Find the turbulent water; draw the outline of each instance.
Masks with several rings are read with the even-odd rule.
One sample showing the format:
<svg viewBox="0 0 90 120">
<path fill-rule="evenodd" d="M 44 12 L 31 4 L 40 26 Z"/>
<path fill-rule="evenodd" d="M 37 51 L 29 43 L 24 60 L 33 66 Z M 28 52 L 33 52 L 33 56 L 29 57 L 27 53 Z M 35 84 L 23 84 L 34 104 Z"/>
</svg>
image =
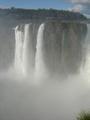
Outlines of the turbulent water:
<svg viewBox="0 0 90 120">
<path fill-rule="evenodd" d="M 90 47 L 89 36 L 90 29 L 90 25 L 79 23 L 64 23 L 52 21 L 40 23 L 36 23 L 22 24 L 18 25 L 14 28 L 11 36 L 12 40 L 7 40 L 10 42 L 4 42 L 0 41 L 2 45 L 8 46 L 4 49 L 4 55 L 1 51 L 0 57 L 1 55 L 0 67 L 1 65 L 0 80 L 0 120 L 61 120 L 69 120 L 75 119 L 78 113 L 83 110 L 90 110 L 90 101 L 89 103 L 90 97 L 89 93 L 90 91 L 89 81 L 90 67 L 90 53 L 89 55 Z M 8 65 L 3 64 L 2 63 L 2 58 L 3 60 L 5 55 L 5 57 Z"/>
</svg>

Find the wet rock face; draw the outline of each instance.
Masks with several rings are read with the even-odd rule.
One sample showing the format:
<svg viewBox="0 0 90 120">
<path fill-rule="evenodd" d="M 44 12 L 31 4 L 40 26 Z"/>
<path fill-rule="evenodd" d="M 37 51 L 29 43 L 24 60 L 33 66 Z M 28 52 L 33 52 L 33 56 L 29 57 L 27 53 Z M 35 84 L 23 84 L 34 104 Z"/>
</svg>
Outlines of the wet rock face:
<svg viewBox="0 0 90 120">
<path fill-rule="evenodd" d="M 45 63 L 48 69 L 53 72 L 55 73 L 55 72 L 60 74 L 64 73 L 74 73 L 78 72 L 79 69 L 83 61 L 83 57 L 85 56 L 83 50 L 83 46 L 87 32 L 87 26 L 85 24 L 75 23 L 63 23 L 49 22 L 51 23 L 46 23 L 45 27 L 44 36 L 44 46 L 43 51 Z"/>
<path fill-rule="evenodd" d="M 58 21 L 51 21 L 47 22 L 47 20 L 44 24 L 43 36 L 42 47 L 43 61 L 46 67 L 48 72 L 51 73 L 62 74 L 77 73 L 79 70 L 85 56 L 85 55 L 83 47 L 87 33 L 87 26 L 86 24 L 76 23 L 62 23 Z M 15 39 L 14 30 L 12 30 L 15 26 L 13 28 L 13 24 L 11 26 L 7 26 L 7 28 L 5 24 L 2 30 L 0 29 L 1 32 L 0 34 L 1 39 L 0 44 L 0 67 L 2 70 L 3 66 L 5 68 L 7 68 L 12 65 L 15 57 Z M 37 36 L 39 28 L 42 23 L 43 22 L 31 22 L 30 25 L 29 33 L 29 37 L 32 41 L 33 62 L 33 64 L 34 68 L 35 66 L 36 49 L 37 43 Z M 20 24 L 19 26 L 17 22 L 18 27 L 18 31 L 19 30 L 25 34 L 25 30 L 24 28 L 26 24 Z M 6 34 L 4 34 L 5 29 L 6 30 L 7 30 Z M 29 51 L 28 52 L 28 56 L 29 54 L 31 55 Z M 29 43 L 28 45 L 28 50 L 29 48 Z M 2 33 L 3 31 L 3 34 L 1 34 Z M 31 44 L 30 45 L 31 47 Z"/>
<path fill-rule="evenodd" d="M 57 22 L 53 21 L 55 22 L 49 22 L 38 24 L 38 27 L 36 23 L 25 24 L 24 27 L 27 28 L 28 26 L 28 29 L 24 29 L 23 31 L 22 25 L 21 27 L 19 26 L 21 32 L 24 31 L 24 36 L 23 37 L 24 41 L 22 46 L 22 53 L 24 54 L 24 59 L 29 62 L 25 62 L 25 64 L 32 64 L 30 63 L 31 59 L 34 66 L 33 70 L 34 69 L 35 71 L 35 68 L 39 69 L 39 71 L 40 71 L 44 70 L 43 66 L 49 72 L 47 73 L 62 74 L 77 73 L 79 70 L 83 61 L 83 59 L 85 56 L 84 52 L 83 51 L 83 47 L 85 39 L 87 32 L 87 27 L 85 24 L 75 23 L 65 23 Z M 16 57 L 17 59 L 17 54 L 18 54 L 19 57 L 18 44 L 22 44 L 22 41 L 18 42 L 18 40 L 16 40 L 18 43 L 15 51 L 17 51 Z M 18 35 L 16 35 L 16 38 L 18 38 Z M 33 58 L 32 59 L 32 54 L 33 54 Z M 26 52 L 23 53 L 23 50 L 24 51 Z M 42 27 L 40 26 L 45 25 Z M 37 68 L 36 66 L 38 66 L 39 67 Z M 24 44 L 25 47 L 23 47 Z M 23 61 L 22 59 L 21 61 Z M 30 57 L 27 57 L 28 56 Z"/>
</svg>

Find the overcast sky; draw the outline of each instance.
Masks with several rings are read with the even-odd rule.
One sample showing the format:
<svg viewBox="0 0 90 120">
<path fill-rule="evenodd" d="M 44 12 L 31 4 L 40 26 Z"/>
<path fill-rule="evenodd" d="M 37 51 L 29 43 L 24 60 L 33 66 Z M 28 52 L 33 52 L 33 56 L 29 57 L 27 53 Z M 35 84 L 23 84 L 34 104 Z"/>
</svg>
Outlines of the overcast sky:
<svg viewBox="0 0 90 120">
<path fill-rule="evenodd" d="M 20 8 L 50 8 L 61 9 L 72 10 L 77 12 L 79 11 L 86 14 L 90 14 L 90 0 L 0 0 L 0 7 L 3 8 L 11 7 L 12 6 Z"/>
</svg>

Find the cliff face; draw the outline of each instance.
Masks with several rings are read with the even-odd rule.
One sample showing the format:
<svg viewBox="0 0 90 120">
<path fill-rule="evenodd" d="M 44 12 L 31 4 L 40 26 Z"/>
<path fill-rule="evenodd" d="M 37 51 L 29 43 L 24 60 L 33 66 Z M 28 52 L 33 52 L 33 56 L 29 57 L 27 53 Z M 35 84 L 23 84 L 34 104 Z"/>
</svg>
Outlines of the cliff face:
<svg viewBox="0 0 90 120">
<path fill-rule="evenodd" d="M 85 40 L 85 39 L 87 32 L 87 26 L 85 24 L 75 23 L 61 23 L 49 22 L 51 23 L 47 23 L 45 27 L 44 39 L 44 50 L 45 62 L 47 65 L 47 66 L 51 71 L 55 72 L 55 71 L 60 74 L 60 72 L 63 73 L 73 73 L 78 72 L 85 56 L 84 52 L 83 47 Z"/>
<path fill-rule="evenodd" d="M 18 34 L 15 34 L 16 41 L 17 45 L 16 43 L 15 53 L 16 63 L 18 64 L 22 63 L 20 70 L 24 69 L 25 71 L 29 71 L 26 69 L 29 69 L 28 66 L 32 66 L 33 65 L 33 70 L 38 69 L 36 70 L 41 72 L 46 70 L 50 74 L 70 74 L 79 72 L 82 63 L 83 63 L 85 55 L 84 52 L 83 47 L 85 40 L 85 39 L 87 32 L 87 27 L 85 24 L 75 23 L 70 23 L 52 22 L 46 22 L 41 24 L 33 23 L 22 25 L 18 25 L 20 26 L 16 27 L 16 33 Z M 23 58 L 26 61 L 24 62 L 23 63 Z"/>
<path fill-rule="evenodd" d="M 35 65 L 36 48 L 37 42 L 37 36 L 40 25 L 40 24 L 44 23 L 45 24 L 43 32 L 43 44 L 42 42 L 43 47 L 42 52 L 43 56 L 43 60 L 48 70 L 52 72 L 53 73 L 61 73 L 65 72 L 68 73 L 73 73 L 78 72 L 79 69 L 82 63 L 83 59 L 85 55 L 83 51 L 83 47 L 85 40 L 87 32 L 87 26 L 88 25 L 79 23 L 68 21 L 70 22 L 60 22 L 59 19 L 52 19 L 46 20 L 47 17 L 46 16 L 52 13 L 52 17 L 54 14 L 57 15 L 56 18 L 59 18 L 59 14 L 61 17 L 64 12 L 63 18 L 65 18 L 65 16 L 70 16 L 76 15 L 73 17 L 78 18 L 82 17 L 80 18 L 86 19 L 81 14 L 77 14 L 71 13 L 66 14 L 63 10 L 62 12 L 56 11 L 52 12 L 52 9 L 48 14 L 48 11 L 42 10 L 37 10 L 39 11 L 33 10 L 32 11 L 28 10 L 26 11 L 14 9 L 12 10 L 0 10 L 0 68 L 7 68 L 11 66 L 14 62 L 15 56 L 15 34 L 15 30 L 14 28 L 18 25 L 19 25 L 19 29 L 25 34 L 24 26 L 28 23 L 33 25 L 30 25 L 30 30 L 28 33 L 32 34 L 32 41 L 33 57 L 34 55 L 33 61 L 34 67 Z M 33 17 L 36 14 L 39 18 L 39 19 L 29 19 L 29 17 L 31 11 Z M 40 18 L 40 16 L 38 16 L 39 13 L 43 15 L 40 20 Z M 28 14 L 25 13 L 29 12 L 28 13 Z M 41 19 L 44 18 L 45 17 L 45 19 Z M 45 12 L 44 14 L 42 13 Z M 2 17 L 1 15 L 2 12 Z"/>
</svg>

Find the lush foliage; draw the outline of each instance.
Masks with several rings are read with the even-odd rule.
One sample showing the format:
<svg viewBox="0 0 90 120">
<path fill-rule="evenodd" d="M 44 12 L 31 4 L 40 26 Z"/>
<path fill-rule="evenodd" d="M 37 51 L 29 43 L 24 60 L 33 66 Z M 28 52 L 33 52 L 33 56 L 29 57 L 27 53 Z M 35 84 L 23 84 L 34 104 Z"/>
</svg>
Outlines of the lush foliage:
<svg viewBox="0 0 90 120">
<path fill-rule="evenodd" d="M 90 112 L 81 112 L 77 118 L 77 120 L 90 120 Z"/>
<path fill-rule="evenodd" d="M 80 13 L 78 13 L 62 10 L 57 10 L 50 8 L 52 9 L 25 9 L 15 8 L 13 7 L 9 9 L 0 9 L 0 17 L 8 17 L 8 16 L 13 18 L 16 19 L 38 19 L 42 20 L 40 19 L 45 20 L 49 20 L 49 19 L 51 20 L 53 19 L 58 20 L 56 19 L 63 20 L 86 20 L 86 17 Z"/>
</svg>

